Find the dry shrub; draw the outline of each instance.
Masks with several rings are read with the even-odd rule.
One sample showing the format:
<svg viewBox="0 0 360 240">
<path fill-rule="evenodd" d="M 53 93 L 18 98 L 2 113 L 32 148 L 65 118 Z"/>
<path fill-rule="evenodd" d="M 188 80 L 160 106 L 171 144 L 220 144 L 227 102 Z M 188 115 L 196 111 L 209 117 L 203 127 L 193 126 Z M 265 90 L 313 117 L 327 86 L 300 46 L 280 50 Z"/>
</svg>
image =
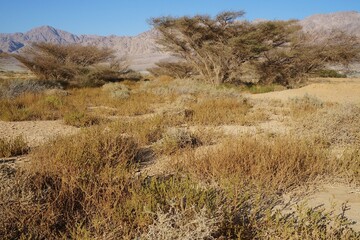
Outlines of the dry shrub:
<svg viewBox="0 0 360 240">
<path fill-rule="evenodd" d="M 153 80 L 142 83 L 139 87 L 139 92 L 147 92 L 162 97 L 175 96 L 190 95 L 195 96 L 200 95 L 217 98 L 224 97 L 241 97 L 240 90 L 242 89 L 233 88 L 229 88 L 222 85 L 218 86 L 215 86 L 191 79 L 172 79 L 171 77 L 161 76 Z"/>
<path fill-rule="evenodd" d="M 103 122 L 105 122 L 107 121 L 103 118 L 89 114 L 85 112 L 70 112 L 72 113 L 65 114 L 64 117 L 64 122 L 65 124 L 77 127 L 87 127 L 95 125 L 98 125 Z"/>
<path fill-rule="evenodd" d="M 189 105 L 189 107 L 193 112 L 192 122 L 196 124 L 211 125 L 218 125 L 238 123 L 244 123 L 245 116 L 248 111 L 252 106 L 248 103 L 246 99 L 226 98 L 220 98 L 216 99 L 204 99 L 203 101 Z"/>
<path fill-rule="evenodd" d="M 12 55 L 18 60 L 39 78 L 41 79 L 63 81 L 67 84 L 71 81 L 76 80 L 74 85 L 82 85 L 97 84 L 97 80 L 103 81 L 106 80 L 111 80 L 115 77 L 122 71 L 128 67 L 124 64 L 121 64 L 115 60 L 114 54 L 113 50 L 107 49 L 101 49 L 95 46 L 85 46 L 72 44 L 68 45 L 63 45 L 48 43 L 33 43 L 33 45 L 21 54 Z M 99 65 L 105 62 L 112 62 L 107 65 Z"/>
<path fill-rule="evenodd" d="M 275 208 L 280 202 L 278 197 L 272 193 L 261 193 L 261 189 L 245 185 L 236 185 L 237 191 L 233 194 L 228 194 L 221 190 L 204 192 L 202 193 L 201 202 L 194 205 L 193 200 L 198 199 L 193 197 L 189 200 L 189 185 L 184 185 L 184 179 L 182 184 L 173 181 L 171 185 L 162 185 L 169 188 L 158 188 L 165 192 L 169 190 L 169 196 L 173 195 L 174 187 L 177 186 L 179 192 L 183 186 L 187 186 L 182 200 L 169 201 L 170 205 L 165 210 L 160 208 L 154 213 L 155 219 L 146 232 L 140 235 L 143 239 L 248 239 L 352 239 L 356 239 L 360 233 L 352 230 L 350 221 L 345 216 L 346 206 L 344 206 L 342 214 L 335 215 L 320 208 L 308 208 L 302 204 L 292 212 L 288 213 L 281 213 L 281 211 L 276 211 Z"/>
<path fill-rule="evenodd" d="M 245 239 L 305 239 L 309 240 L 314 239 L 356 239 L 360 237 L 360 232 L 355 231 L 350 227 L 354 224 L 346 217 L 346 210 L 347 206 L 343 205 L 341 214 L 336 215 L 332 212 L 328 212 L 323 208 L 311 208 L 301 205 L 296 208 L 293 212 L 286 214 L 282 214 L 278 212 L 269 217 L 265 217 L 262 219 L 254 222 L 255 231 L 251 231 L 254 235 L 245 237 Z"/>
<path fill-rule="evenodd" d="M 170 128 L 166 130 L 166 131 L 158 142 L 155 143 L 154 147 L 155 151 L 159 154 L 163 154 L 168 155 L 172 154 L 180 150 L 188 148 L 193 148 L 197 146 L 201 145 L 201 143 L 197 137 L 196 139 L 196 136 L 190 132 L 185 130 L 185 129 L 174 128 Z"/>
<path fill-rule="evenodd" d="M 276 191 L 299 184 L 321 174 L 325 155 L 315 147 L 303 142 L 288 138 L 259 140 L 251 137 L 225 143 L 221 148 L 209 151 L 201 155 L 189 155 L 183 166 L 194 178 L 184 177 L 184 171 L 179 175 L 147 178 L 135 177 L 139 150 L 132 138 L 123 135 L 113 127 L 105 130 L 100 128 L 89 129 L 75 136 L 58 139 L 35 150 L 32 154 L 32 160 L 25 172 L 19 172 L 10 176 L 12 184 L 8 186 L 0 185 L 0 234 L 5 239 L 31 238 L 38 239 L 128 239 L 141 238 L 174 239 L 174 237 L 194 239 L 262 239 L 266 238 L 327 239 L 355 238 L 360 235 L 352 231 L 343 215 L 333 216 L 321 210 L 309 209 L 301 209 L 289 214 L 274 211 L 274 207 L 280 203 Z M 221 183 L 215 188 L 199 183 L 198 178 L 209 180 L 213 179 Z"/>
<path fill-rule="evenodd" d="M 63 106 L 63 102 L 61 97 L 51 96 L 46 96 L 43 94 L 38 94 L 28 93 L 19 96 L 13 99 L 0 99 L 0 119 L 7 121 L 14 121 L 37 120 L 53 120 L 62 117 L 61 110 Z"/>
<path fill-rule="evenodd" d="M 130 94 L 130 90 L 129 89 L 126 85 L 119 83 L 108 83 L 102 86 L 102 90 L 108 93 L 111 97 L 121 99 L 125 99 L 129 98 Z"/>
<path fill-rule="evenodd" d="M 291 116 L 295 118 L 295 119 L 299 118 L 303 118 L 308 116 L 323 108 L 324 104 L 321 100 L 317 98 L 306 94 L 304 97 L 291 99 L 290 104 L 290 110 Z"/>
<path fill-rule="evenodd" d="M 350 145 L 355 144 L 355 145 L 360 143 L 360 107 L 351 104 L 349 105 L 344 105 L 334 106 L 326 110 L 317 112 L 317 114 L 312 115 L 304 119 L 299 126 L 296 126 L 296 130 L 299 134 L 306 135 L 316 135 L 323 139 L 331 144 L 345 145 L 350 144 Z"/>
<path fill-rule="evenodd" d="M 75 106 L 75 109 L 81 110 L 82 109 L 86 109 L 89 107 L 97 107 L 114 108 L 112 115 L 116 114 L 124 116 L 131 116 L 144 114 L 153 112 L 152 103 L 161 102 L 161 98 L 152 94 L 142 93 L 137 93 L 131 94 L 128 98 L 120 97 L 113 97 L 113 94 L 108 92 L 108 90 L 103 91 L 98 88 L 87 88 L 83 89 L 77 89 L 70 92 L 71 93 L 67 100 L 69 104 L 68 108 L 71 110 L 71 106 Z M 117 88 L 118 84 L 115 84 L 115 88 Z M 124 93 L 114 93 L 122 95 Z M 120 87 L 125 90 L 125 87 Z M 114 90 L 115 92 L 118 90 Z"/>
<path fill-rule="evenodd" d="M 215 239 L 212 235 L 217 231 L 221 222 L 221 216 L 217 216 L 213 217 L 209 215 L 205 209 L 201 209 L 200 211 L 196 211 L 194 208 L 190 208 L 184 211 L 182 211 L 176 208 L 174 208 L 167 212 L 159 210 L 156 213 L 156 221 L 151 225 L 149 227 L 148 231 L 139 238 L 144 239 L 157 239 L 161 240 L 170 239 Z"/>
<path fill-rule="evenodd" d="M 336 163 L 333 167 L 334 167 L 334 171 L 343 178 L 349 183 L 354 183 L 358 185 L 360 184 L 360 149 L 358 146 L 353 149 L 347 149 L 342 155 L 340 159 Z"/>
<path fill-rule="evenodd" d="M 138 150 L 137 146 L 132 139 L 110 131 L 107 132 L 97 128 L 72 137 L 58 139 L 48 145 L 39 148 L 31 156 L 32 160 L 26 173 L 18 174 L 16 183 L 9 189 L 1 191 L 1 221 L 0 234 L 6 239 L 30 237 L 37 239 L 79 238 L 94 236 L 110 236 L 114 233 L 117 237 L 127 232 L 126 225 L 132 226 L 131 218 L 126 222 L 127 217 L 131 217 L 131 209 L 123 210 L 122 205 L 130 194 L 129 190 L 133 183 L 134 159 Z M 119 219 L 124 221 L 122 226 Z"/>
<path fill-rule="evenodd" d="M 0 85 L 0 98 L 14 98 L 26 93 L 40 93 L 50 88 L 59 87 L 59 86 L 49 82 L 37 80 L 23 80 L 14 79 L 10 80 L 2 81 Z"/>
<path fill-rule="evenodd" d="M 207 182 L 216 182 L 227 185 L 232 188 L 246 184 L 259 186 L 267 190 L 273 189 L 279 191 L 287 190 L 320 176 L 326 172 L 326 167 L 329 161 L 327 152 L 320 146 L 304 140 L 283 136 L 272 139 L 259 139 L 255 137 L 245 136 L 238 139 L 233 139 L 226 141 L 218 147 L 210 149 L 205 152 L 197 153 L 191 152 L 186 156 L 183 164 L 188 171 L 195 176 Z"/>
<path fill-rule="evenodd" d="M 187 178 L 178 177 L 145 179 L 140 176 L 136 177 L 135 173 L 137 164 L 139 149 L 133 140 L 111 129 L 105 130 L 98 128 L 92 128 L 75 136 L 57 139 L 52 142 L 37 149 L 32 153 L 30 165 L 22 172 L 18 172 L 12 179 L 12 184 L 6 188 L 2 184 L 0 194 L 0 234 L 4 239 L 25 238 L 30 236 L 36 239 L 82 239 L 86 238 L 103 239 L 118 239 L 122 238 L 131 239 L 145 231 L 155 218 L 154 214 L 157 209 L 169 213 L 172 206 L 181 211 L 193 207 L 196 212 L 204 208 L 214 211 L 216 205 L 217 197 L 213 189 L 200 189 L 198 184 Z"/>
<path fill-rule="evenodd" d="M 148 69 L 149 72 L 156 77 L 163 76 L 169 76 L 175 78 L 179 78 L 181 79 L 190 77 L 195 74 L 194 73 L 194 69 L 191 65 L 184 62 L 158 62 L 160 63 L 156 63 L 156 67 Z"/>
<path fill-rule="evenodd" d="M 66 94 L 59 94 L 55 91 L 50 91 L 38 94 L 30 93 L 22 94 L 14 98 L 8 99 L 0 99 L 0 119 L 7 121 L 48 120 L 55 120 L 66 116 L 67 120 L 79 118 L 84 119 L 84 117 L 89 116 L 88 112 L 92 110 L 100 110 L 98 109 L 112 110 L 99 113 L 105 115 L 114 115 L 116 114 L 128 116 L 139 115 L 153 112 L 151 103 L 161 102 L 163 99 L 152 94 L 145 93 L 136 93 L 126 99 L 122 98 L 114 97 L 106 91 L 102 91 L 98 88 L 84 88 L 82 89 L 73 89 L 66 92 Z M 115 94 L 119 95 L 117 91 Z"/>
<path fill-rule="evenodd" d="M 151 94 L 142 94 L 141 93 L 132 95 L 127 99 L 119 99 L 116 104 L 118 109 L 117 112 L 120 115 L 130 116 L 147 114 L 149 113 L 153 113 L 153 109 L 152 104 L 158 101 L 161 102 L 161 100 L 157 97 Z"/>
<path fill-rule="evenodd" d="M 128 121 L 118 121 L 113 124 L 113 128 L 120 132 L 124 134 L 128 134 L 135 138 L 139 144 L 144 146 L 152 144 L 160 140 L 163 136 L 167 128 L 172 127 L 178 126 L 184 123 L 183 118 L 177 115 L 171 115 L 165 114 L 167 115 L 158 115 L 147 118 L 137 119 L 132 119 Z"/>
<path fill-rule="evenodd" d="M 0 157 L 11 157 L 28 153 L 29 149 L 29 148 L 23 137 L 19 136 L 11 139 L 0 138 Z"/>
</svg>

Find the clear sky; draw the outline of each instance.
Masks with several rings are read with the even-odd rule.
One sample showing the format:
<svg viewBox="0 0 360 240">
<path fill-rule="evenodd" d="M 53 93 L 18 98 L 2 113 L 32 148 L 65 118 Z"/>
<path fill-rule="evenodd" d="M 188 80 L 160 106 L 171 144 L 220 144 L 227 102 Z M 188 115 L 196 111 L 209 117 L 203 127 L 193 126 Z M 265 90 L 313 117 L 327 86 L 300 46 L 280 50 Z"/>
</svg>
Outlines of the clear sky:
<svg viewBox="0 0 360 240">
<path fill-rule="evenodd" d="M 25 32 L 35 27 L 47 25 L 77 34 L 120 35 L 135 35 L 147 30 L 151 27 L 145 21 L 150 18 L 167 15 L 178 16 L 200 14 L 205 14 L 214 15 L 220 11 L 229 10 L 244 10 L 246 13 L 246 19 L 251 20 L 259 18 L 272 20 L 276 19 L 280 20 L 285 19 L 302 19 L 308 16 L 318 13 L 328 13 L 340 11 L 360 11 L 360 0 L 240 0 L 101 0 L 7 0 L 0 0 L 0 33 Z"/>
</svg>

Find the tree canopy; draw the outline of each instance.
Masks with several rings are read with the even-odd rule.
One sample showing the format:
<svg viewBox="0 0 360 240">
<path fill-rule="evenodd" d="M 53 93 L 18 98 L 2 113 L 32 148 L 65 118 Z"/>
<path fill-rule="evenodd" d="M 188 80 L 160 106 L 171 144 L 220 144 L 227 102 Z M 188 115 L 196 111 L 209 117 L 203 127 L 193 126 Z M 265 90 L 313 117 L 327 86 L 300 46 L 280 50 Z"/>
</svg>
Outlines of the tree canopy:
<svg viewBox="0 0 360 240">
<path fill-rule="evenodd" d="M 348 36 L 340 32 L 334 32 L 333 37 L 320 40 L 317 36 L 305 33 L 296 20 L 284 21 L 266 21 L 255 23 L 240 19 L 245 15 L 243 11 L 223 12 L 213 17 L 206 15 L 198 15 L 191 17 L 162 17 L 150 19 L 150 24 L 161 33 L 158 42 L 164 50 L 170 52 L 182 60 L 182 64 L 193 68 L 192 72 L 205 81 L 217 84 L 235 81 L 244 81 L 243 76 L 249 65 L 254 69 L 260 83 L 275 82 L 286 85 L 322 68 L 328 63 L 337 63 L 346 64 L 359 58 L 359 41 L 352 36 Z M 174 69 L 174 63 L 170 66 Z"/>
</svg>

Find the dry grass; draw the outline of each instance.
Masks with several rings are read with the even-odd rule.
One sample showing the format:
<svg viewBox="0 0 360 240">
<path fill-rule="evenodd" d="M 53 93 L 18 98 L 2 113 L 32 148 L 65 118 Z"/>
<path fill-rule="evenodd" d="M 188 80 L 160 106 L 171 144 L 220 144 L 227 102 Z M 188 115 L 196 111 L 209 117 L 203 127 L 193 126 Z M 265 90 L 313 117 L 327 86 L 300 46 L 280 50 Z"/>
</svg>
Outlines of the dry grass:
<svg viewBox="0 0 360 240">
<path fill-rule="evenodd" d="M 339 160 L 333 167 L 335 172 L 339 174 L 347 183 L 354 183 L 359 186 L 360 182 L 360 147 L 356 146 L 345 151 Z"/>
<path fill-rule="evenodd" d="M 71 238 L 86 237 L 80 235 L 83 227 L 92 232 L 96 232 L 100 236 L 105 232 L 110 233 L 114 225 L 113 219 L 121 209 L 117 206 L 127 199 L 132 181 L 134 165 L 134 159 L 137 153 L 137 146 L 131 139 L 111 132 L 105 132 L 97 128 L 90 130 L 71 138 L 60 138 L 49 145 L 38 149 L 32 156 L 32 161 L 26 173 L 16 176 L 22 181 L 15 184 L 11 190 L 1 192 L 2 203 L 1 235 L 6 238 L 18 238 L 30 236 L 38 239 L 43 238 L 52 239 L 62 237 Z M 19 191 L 15 195 L 10 191 Z M 127 213 L 132 210 L 128 208 Z"/>
<path fill-rule="evenodd" d="M 304 97 L 300 98 L 295 98 L 290 101 L 290 112 L 291 116 L 295 119 L 301 119 L 307 117 L 308 115 L 316 113 L 319 110 L 323 108 L 325 104 L 320 100 L 316 98 L 311 96 L 305 95 Z"/>
<path fill-rule="evenodd" d="M 53 83 L 47 81 L 43 81 L 30 79 L 13 79 L 1 80 L 0 78 L 0 98 L 12 98 L 16 97 L 25 93 L 40 93 L 46 91 L 47 89 L 59 87 L 59 86 Z"/>
<path fill-rule="evenodd" d="M 102 108 L 97 109 L 97 113 L 103 115 L 112 115 L 129 116 L 140 115 L 152 112 L 151 104 L 162 100 L 158 97 L 143 93 L 135 94 L 126 99 L 122 99 L 114 98 L 109 94 L 98 89 L 90 88 L 86 88 L 84 89 L 74 89 L 67 92 L 68 94 L 61 95 L 54 93 L 55 94 L 35 93 L 25 93 L 11 99 L 4 98 L 0 100 L 0 119 L 7 121 L 43 120 L 51 120 L 60 119 L 67 115 L 78 115 L 78 113 L 86 113 L 91 108 L 95 109 L 100 105 Z M 111 108 L 111 112 L 107 110 Z"/>
<path fill-rule="evenodd" d="M 180 150 L 197 147 L 197 146 L 201 145 L 201 143 L 199 139 L 193 134 L 185 129 L 177 128 L 170 128 L 163 134 L 162 139 L 155 143 L 153 147 L 156 153 L 161 154 L 170 155 Z"/>
<path fill-rule="evenodd" d="M 157 115 L 147 118 L 131 119 L 127 121 L 118 121 L 113 123 L 112 125 L 115 130 L 121 133 L 130 135 L 130 136 L 134 137 L 139 144 L 143 146 L 149 145 L 154 143 L 161 139 L 168 128 L 173 127 L 179 126 L 185 122 L 184 117 L 179 115 L 163 114 L 165 115 Z"/>
<path fill-rule="evenodd" d="M 21 95 L 13 99 L 0 99 L 0 116 L 1 120 L 10 121 L 40 120 L 52 120 L 57 119 L 61 117 L 61 110 L 63 106 L 62 99 L 58 98 L 54 96 L 48 96 L 37 94 L 28 93 L 28 94 Z"/>
<path fill-rule="evenodd" d="M 0 235 L 5 239 L 219 239 L 358 239 L 360 234 L 350 230 L 351 225 L 343 215 L 334 215 L 321 209 L 310 209 L 303 205 L 289 214 L 274 209 L 280 205 L 284 193 L 317 180 L 329 177 L 339 177 L 353 183 L 360 183 L 360 173 L 358 139 L 358 107 L 331 106 L 308 97 L 291 101 L 289 113 L 293 118 L 303 136 L 295 134 L 225 137 L 215 126 L 227 124 L 251 124 L 268 120 L 271 114 L 262 112 L 267 105 L 255 105 L 242 98 L 234 88 L 207 86 L 196 82 L 192 87 L 188 82 L 162 77 L 160 79 L 137 83 L 125 81 L 120 84 L 110 84 L 102 89 L 89 88 L 68 90 L 66 94 L 25 93 L 11 100 L 1 99 L 0 119 L 63 119 L 69 124 L 81 127 L 104 123 L 84 130 L 75 136 L 58 138 L 31 151 L 31 161 L 21 170 L 0 166 L 0 209 Z M 151 158 L 166 157 L 170 161 L 168 175 L 142 176 L 144 162 L 149 160 L 143 149 L 151 151 Z M 341 141 L 351 147 L 341 156 L 337 158 L 331 155 L 331 147 Z M 117 116 L 113 122 L 101 121 L 108 116 Z M 270 107 L 284 108 L 283 103 L 275 102 Z M 163 107 L 154 112 L 154 106 Z"/>
<path fill-rule="evenodd" d="M 185 156 L 183 161 L 180 160 L 180 166 L 197 178 L 209 183 L 214 181 L 219 184 L 230 184 L 231 186 L 254 185 L 259 186 L 264 189 L 275 191 L 284 191 L 320 177 L 327 172 L 326 166 L 330 163 L 329 154 L 321 146 L 305 140 L 292 138 L 288 136 L 283 136 L 275 138 L 262 139 L 249 136 L 227 140 L 219 146 L 208 150 L 202 153 L 190 152 Z"/>
<path fill-rule="evenodd" d="M 360 107 L 353 105 L 340 105 L 338 106 L 332 106 L 305 117 L 299 125 L 295 126 L 296 131 L 300 134 L 305 136 L 312 135 L 316 135 L 325 141 L 332 145 L 338 145 L 342 146 L 351 145 L 358 145 L 360 142 Z"/>
<path fill-rule="evenodd" d="M 29 149 L 29 148 L 23 137 L 19 136 L 18 137 L 11 139 L 0 138 L 0 157 L 11 157 L 28 153 Z"/>
<path fill-rule="evenodd" d="M 236 123 L 241 124 L 245 122 L 245 118 L 246 114 L 252 106 L 244 99 L 224 98 L 218 99 L 205 99 L 201 102 L 190 104 L 189 107 L 193 112 L 192 121 L 193 124 L 210 125 L 217 125 L 232 124 Z"/>
<path fill-rule="evenodd" d="M 169 211 L 171 205 L 179 209 L 188 209 L 188 204 L 198 210 L 203 208 L 214 209 L 215 198 L 210 198 L 213 190 L 199 189 L 195 183 L 190 180 L 177 177 L 166 179 L 146 179 L 134 176 L 139 158 L 137 144 L 130 138 L 111 130 L 104 130 L 100 128 L 93 128 L 70 138 L 60 138 L 49 144 L 35 150 L 32 154 L 32 162 L 24 172 L 18 172 L 13 178 L 13 183 L 8 187 L 2 186 L 0 193 L 0 233 L 5 239 L 22 238 L 26 237 L 53 239 L 65 238 L 76 239 L 82 238 L 129 239 L 144 231 L 154 218 L 153 212 L 159 207 L 164 211 Z"/>
<path fill-rule="evenodd" d="M 87 127 L 95 125 L 99 125 L 100 123 L 104 123 L 108 121 L 104 118 L 99 117 L 94 115 L 89 114 L 85 112 L 72 112 L 70 113 L 65 115 L 64 118 L 64 122 L 65 124 L 77 127 Z"/>
</svg>

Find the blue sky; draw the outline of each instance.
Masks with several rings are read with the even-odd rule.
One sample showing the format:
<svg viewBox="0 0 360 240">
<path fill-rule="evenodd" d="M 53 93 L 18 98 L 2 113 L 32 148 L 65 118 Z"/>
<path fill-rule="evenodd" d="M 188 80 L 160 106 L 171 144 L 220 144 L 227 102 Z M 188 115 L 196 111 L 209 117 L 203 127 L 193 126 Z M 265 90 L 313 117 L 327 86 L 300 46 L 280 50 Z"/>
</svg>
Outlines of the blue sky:
<svg viewBox="0 0 360 240">
<path fill-rule="evenodd" d="M 218 12 L 226 10 L 244 10 L 246 13 L 246 19 L 251 20 L 259 18 L 267 19 L 271 20 L 276 19 L 280 20 L 285 19 L 302 19 L 313 14 L 320 13 L 328 13 L 340 11 L 360 11 L 360 0 L 260 0 L 156 0 L 71 0 L 1 0 L 0 29 L 0 33 L 25 32 L 34 27 L 48 25 L 77 34 L 120 35 L 135 35 L 147 30 L 151 27 L 145 22 L 148 18 L 166 15 L 178 16 L 200 14 L 205 14 L 216 15 Z"/>
</svg>

